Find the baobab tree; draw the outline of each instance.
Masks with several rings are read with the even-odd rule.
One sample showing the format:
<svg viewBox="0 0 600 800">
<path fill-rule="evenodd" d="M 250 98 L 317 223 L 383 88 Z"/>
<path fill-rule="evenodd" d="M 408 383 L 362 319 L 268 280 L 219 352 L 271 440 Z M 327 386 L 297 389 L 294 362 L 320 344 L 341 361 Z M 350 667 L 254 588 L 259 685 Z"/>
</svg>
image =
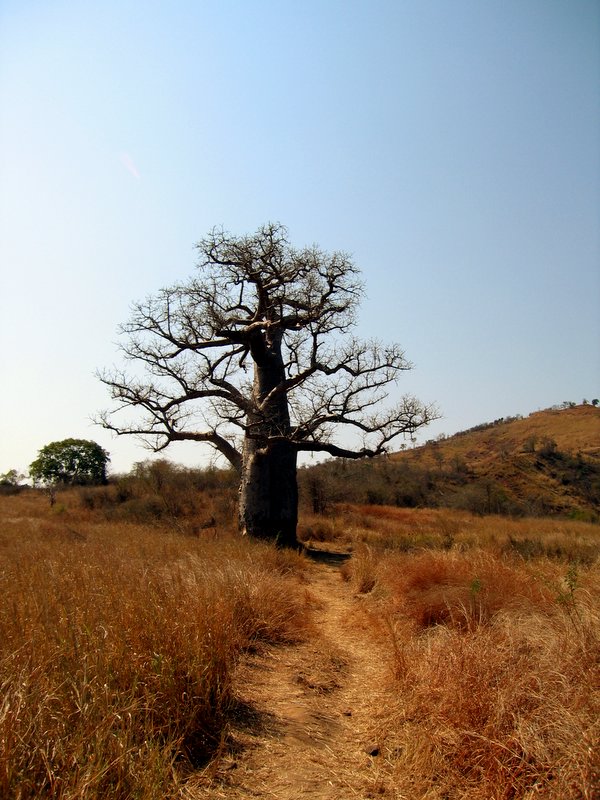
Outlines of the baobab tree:
<svg viewBox="0 0 600 800">
<path fill-rule="evenodd" d="M 291 247 L 285 226 L 268 223 L 253 235 L 237 237 L 215 228 L 197 246 L 200 256 L 197 272 L 187 281 L 164 289 L 133 307 L 131 320 L 121 327 L 123 356 L 143 368 L 134 375 L 121 371 L 99 375 L 119 407 L 100 416 L 102 426 L 120 435 L 138 435 L 156 452 L 174 442 L 187 440 L 209 444 L 227 459 L 239 474 L 239 522 L 243 532 L 295 547 L 298 506 L 297 459 L 300 452 L 316 452 L 352 459 L 383 454 L 397 436 L 412 435 L 436 416 L 435 409 L 408 395 L 388 404 L 389 389 L 403 371 L 412 368 L 399 345 L 360 340 L 352 335 L 358 305 L 364 293 L 358 270 L 346 253 L 328 254 L 315 247 L 300 250 Z M 135 419 L 122 419 L 127 408 L 136 410 Z"/>
</svg>

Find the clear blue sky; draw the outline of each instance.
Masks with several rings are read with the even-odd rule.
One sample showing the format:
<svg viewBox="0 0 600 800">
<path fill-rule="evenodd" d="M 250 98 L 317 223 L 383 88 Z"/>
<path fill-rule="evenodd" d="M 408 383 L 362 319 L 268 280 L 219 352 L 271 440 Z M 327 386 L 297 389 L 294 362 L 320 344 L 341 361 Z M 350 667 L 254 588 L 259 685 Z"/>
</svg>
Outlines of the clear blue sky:
<svg viewBox="0 0 600 800">
<path fill-rule="evenodd" d="M 124 470 L 149 454 L 131 439 L 113 439 L 88 419 L 110 402 L 94 371 L 118 363 L 117 325 L 127 319 L 131 302 L 192 273 L 195 261 L 194 245 L 214 224 L 244 235 L 268 220 L 286 223 L 293 243 L 349 251 L 362 270 L 367 289 L 359 334 L 400 342 L 415 365 L 397 389 L 437 403 L 445 416 L 425 433 L 426 438 L 504 416 L 600 395 L 600 4 L 595 0 L 310 0 L 201 0 L 80 2 L 60 0 L 1 0 L 0 5 L 0 220 L 1 308 L 0 471 L 26 469 L 44 443 L 68 437 L 94 438 L 111 452 L 114 470 Z M 200 464 L 207 452 L 197 445 L 166 451 L 177 462 Z"/>
</svg>

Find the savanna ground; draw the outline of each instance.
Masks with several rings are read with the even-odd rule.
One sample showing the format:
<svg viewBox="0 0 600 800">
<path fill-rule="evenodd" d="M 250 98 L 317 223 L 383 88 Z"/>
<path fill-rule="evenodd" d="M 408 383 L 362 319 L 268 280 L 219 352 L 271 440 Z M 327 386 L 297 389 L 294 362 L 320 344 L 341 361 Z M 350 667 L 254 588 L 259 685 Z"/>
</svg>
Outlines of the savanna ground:
<svg viewBox="0 0 600 800">
<path fill-rule="evenodd" d="M 240 538 L 230 530 L 230 510 L 217 493 L 190 521 L 164 512 L 144 521 L 147 510 L 141 500 L 122 514 L 105 489 L 61 493 L 52 508 L 44 494 L 30 491 L 0 498 L 0 796 L 4 798 L 226 798 L 369 798 L 508 800 L 512 798 L 600 798 L 600 527 L 591 524 L 553 519 L 514 520 L 463 513 L 368 506 L 340 506 L 326 517 L 305 515 L 299 528 L 309 553 L 301 556 Z"/>
</svg>

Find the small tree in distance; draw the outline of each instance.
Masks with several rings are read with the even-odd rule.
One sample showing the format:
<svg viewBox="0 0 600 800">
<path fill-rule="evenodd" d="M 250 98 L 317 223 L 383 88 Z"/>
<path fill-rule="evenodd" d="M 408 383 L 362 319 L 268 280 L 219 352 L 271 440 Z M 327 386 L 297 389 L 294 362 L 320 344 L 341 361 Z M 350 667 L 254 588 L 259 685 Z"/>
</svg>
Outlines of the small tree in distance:
<svg viewBox="0 0 600 800">
<path fill-rule="evenodd" d="M 327 254 L 315 247 L 298 250 L 289 245 L 286 227 L 268 223 L 253 236 L 235 237 L 216 228 L 197 245 L 200 258 L 198 274 L 135 305 L 130 321 L 120 329 L 126 340 L 121 348 L 125 358 L 144 368 L 141 377 L 121 371 L 99 375 L 119 407 L 100 416 L 102 426 L 120 435 L 138 435 L 156 452 L 173 442 L 187 440 L 207 443 L 221 453 L 236 469 L 240 478 L 239 524 L 246 533 L 295 547 L 298 500 L 296 469 L 298 452 L 311 451 L 352 459 L 382 455 L 397 436 L 413 433 L 437 416 L 434 408 L 405 395 L 395 406 L 385 406 L 388 390 L 402 372 L 412 368 L 399 345 L 359 340 L 351 335 L 362 290 L 358 269 L 344 253 Z M 127 408 L 143 413 L 130 421 L 117 415 Z M 352 443 L 335 438 L 340 429 L 355 433 Z"/>
<path fill-rule="evenodd" d="M 98 485 L 106 483 L 106 467 L 109 460 L 109 455 L 100 445 L 93 441 L 78 439 L 66 439 L 48 444 L 39 451 L 37 459 L 30 464 L 29 473 L 35 483 L 41 483 L 50 487 L 60 485 Z"/>
<path fill-rule="evenodd" d="M 15 469 L 11 469 L 6 472 L 0 475 L 0 486 L 5 487 L 18 487 L 20 482 L 24 477 Z"/>
</svg>

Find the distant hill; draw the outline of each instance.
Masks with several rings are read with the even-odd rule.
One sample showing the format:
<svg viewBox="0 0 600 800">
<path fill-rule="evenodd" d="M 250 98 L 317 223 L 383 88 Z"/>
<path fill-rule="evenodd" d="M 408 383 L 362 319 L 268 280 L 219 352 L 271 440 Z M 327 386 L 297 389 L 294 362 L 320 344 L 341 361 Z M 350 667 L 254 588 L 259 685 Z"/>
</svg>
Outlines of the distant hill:
<svg viewBox="0 0 600 800">
<path fill-rule="evenodd" d="M 578 452 L 596 459 L 600 459 L 600 408 L 587 404 L 565 408 L 553 408 L 532 413 L 526 417 L 503 418 L 490 423 L 486 423 L 448 437 L 441 437 L 434 444 L 443 444 L 448 451 L 454 451 L 476 459 L 498 456 L 507 447 L 515 451 L 522 450 L 531 453 L 531 438 L 535 439 L 535 449 L 546 439 L 553 439 L 556 443 L 558 450 L 574 454 Z M 417 449 L 426 451 L 431 448 L 432 442 L 428 442 L 425 446 Z"/>
<path fill-rule="evenodd" d="M 373 462 L 330 462 L 310 468 L 303 477 L 303 485 L 316 510 L 319 503 L 318 489 L 323 497 L 335 501 L 352 501 L 414 506 L 451 506 L 482 513 L 538 514 L 558 514 L 589 519 L 600 519 L 600 408 L 588 404 L 569 408 L 544 410 L 522 417 L 497 420 L 448 437 L 441 437 L 420 447 L 396 453 Z M 312 483 L 305 483 L 310 473 Z"/>
</svg>

